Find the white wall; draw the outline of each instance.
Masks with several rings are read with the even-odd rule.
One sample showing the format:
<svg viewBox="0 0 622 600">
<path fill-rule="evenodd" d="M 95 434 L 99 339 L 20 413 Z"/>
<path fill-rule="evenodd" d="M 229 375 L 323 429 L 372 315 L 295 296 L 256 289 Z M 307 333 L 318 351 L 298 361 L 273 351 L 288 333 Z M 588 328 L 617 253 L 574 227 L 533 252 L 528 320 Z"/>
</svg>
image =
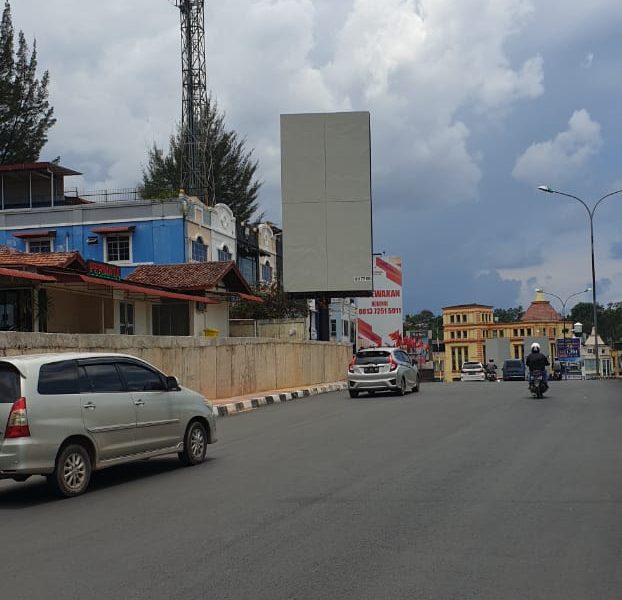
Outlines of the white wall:
<svg viewBox="0 0 622 600">
<path fill-rule="evenodd" d="M 211 234 L 212 243 L 210 249 L 210 260 L 214 261 L 218 261 L 218 250 L 223 248 L 225 244 L 232 256 L 232 260 L 236 261 L 236 223 L 235 218 L 230 208 L 226 205 L 218 203 L 212 209 L 211 221 L 212 227 L 212 236 Z"/>
<path fill-rule="evenodd" d="M 191 325 L 190 329 L 191 335 L 202 336 L 204 329 L 216 329 L 219 333 L 219 337 L 229 337 L 229 303 L 225 301 L 218 304 L 210 304 L 206 305 L 205 311 L 198 311 L 195 306 L 191 316 Z"/>
</svg>

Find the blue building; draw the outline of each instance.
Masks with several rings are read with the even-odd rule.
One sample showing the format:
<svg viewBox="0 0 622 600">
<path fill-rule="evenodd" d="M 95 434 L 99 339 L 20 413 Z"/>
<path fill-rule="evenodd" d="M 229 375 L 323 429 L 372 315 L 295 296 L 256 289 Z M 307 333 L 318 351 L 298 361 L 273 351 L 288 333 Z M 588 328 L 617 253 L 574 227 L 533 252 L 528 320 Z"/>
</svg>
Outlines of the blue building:
<svg viewBox="0 0 622 600">
<path fill-rule="evenodd" d="M 236 221 L 231 209 L 223 203 L 208 207 L 195 198 L 184 196 L 162 200 L 146 200 L 137 198 L 135 192 L 115 197 L 101 195 L 95 201 L 66 193 L 64 177 L 80 174 L 54 163 L 35 163 L 27 165 L 0 165 L 0 246 L 27 253 L 79 252 L 83 259 L 111 264 L 120 269 L 121 277 L 125 279 L 138 267 L 149 265 L 175 265 L 183 263 L 237 262 Z M 228 336 L 228 291 L 228 282 L 243 278 L 235 268 L 236 274 L 213 282 L 212 294 L 220 294 L 224 300 L 217 306 L 198 305 L 199 311 L 188 305 L 189 316 L 171 331 L 188 331 L 192 334 L 209 330 Z M 270 257 L 266 256 L 266 248 L 276 247 L 276 240 L 269 226 L 261 225 L 259 240 L 264 240 L 263 251 L 257 253 L 258 266 L 257 273 L 270 273 Z M 145 313 L 142 318 L 144 325 L 141 329 L 143 333 L 158 333 L 157 320 Z M 237 291 L 249 291 L 246 282 L 234 284 Z M 106 331 L 119 329 L 119 319 L 115 318 L 115 325 Z M 154 312 L 150 306 L 146 312 Z"/>
</svg>

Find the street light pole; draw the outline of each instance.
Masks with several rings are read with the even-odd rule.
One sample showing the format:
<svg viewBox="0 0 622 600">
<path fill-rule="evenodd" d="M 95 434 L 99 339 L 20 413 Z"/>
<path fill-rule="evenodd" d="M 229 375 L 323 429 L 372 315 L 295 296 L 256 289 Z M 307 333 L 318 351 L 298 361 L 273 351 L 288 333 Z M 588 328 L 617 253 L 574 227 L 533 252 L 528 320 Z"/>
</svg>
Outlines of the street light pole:
<svg viewBox="0 0 622 600">
<path fill-rule="evenodd" d="M 558 299 L 562 305 L 563 332 L 564 346 L 564 351 L 567 351 L 566 340 L 566 304 L 571 298 L 576 296 L 593 290 L 593 288 L 588 287 L 580 292 L 573 293 L 564 300 L 559 296 L 553 293 L 544 291 L 542 288 L 536 288 L 535 291 L 540 293 L 554 297 Z"/>
<path fill-rule="evenodd" d="M 540 191 L 557 194 L 571 198 L 581 203 L 586 210 L 588 214 L 590 226 L 591 262 L 592 278 L 593 321 L 594 333 L 595 340 L 596 378 L 600 377 L 598 339 L 597 316 L 596 293 L 596 282 L 595 271 L 594 248 L 593 219 L 596 210 L 602 201 L 611 196 L 622 192 L 622 189 L 606 194 L 599 199 L 591 209 L 588 206 L 583 200 L 576 196 L 571 194 L 559 191 L 543 185 L 538 187 Z"/>
</svg>

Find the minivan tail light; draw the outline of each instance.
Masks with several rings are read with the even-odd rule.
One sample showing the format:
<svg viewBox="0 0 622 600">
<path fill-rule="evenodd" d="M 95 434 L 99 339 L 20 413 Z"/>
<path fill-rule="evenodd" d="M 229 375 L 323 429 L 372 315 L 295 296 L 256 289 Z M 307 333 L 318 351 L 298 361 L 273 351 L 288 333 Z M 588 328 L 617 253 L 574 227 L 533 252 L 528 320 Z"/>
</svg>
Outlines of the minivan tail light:
<svg viewBox="0 0 622 600">
<path fill-rule="evenodd" d="M 389 356 L 389 365 L 390 365 L 389 369 L 390 371 L 394 371 L 398 368 L 398 364 L 395 360 L 393 356 Z"/>
<path fill-rule="evenodd" d="M 26 400 L 23 396 L 14 402 L 9 415 L 5 433 L 5 438 L 10 438 L 29 437 L 30 433 L 28 423 L 26 404 Z"/>
</svg>

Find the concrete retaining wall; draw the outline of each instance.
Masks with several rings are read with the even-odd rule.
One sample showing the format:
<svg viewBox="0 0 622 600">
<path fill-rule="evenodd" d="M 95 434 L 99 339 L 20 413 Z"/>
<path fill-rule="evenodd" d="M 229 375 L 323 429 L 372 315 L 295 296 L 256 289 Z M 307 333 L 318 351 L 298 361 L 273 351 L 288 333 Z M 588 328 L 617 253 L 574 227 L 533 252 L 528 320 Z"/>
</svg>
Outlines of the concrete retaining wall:
<svg viewBox="0 0 622 600">
<path fill-rule="evenodd" d="M 292 319 L 258 320 L 248 319 L 230 319 L 229 324 L 229 335 L 232 337 L 253 337 L 281 339 L 293 339 L 304 340 L 308 339 L 308 325 L 306 319 L 302 318 Z"/>
<path fill-rule="evenodd" d="M 146 360 L 167 374 L 176 376 L 181 384 L 198 391 L 210 398 L 222 398 L 278 389 L 332 382 L 345 379 L 352 350 L 351 344 L 258 338 L 218 338 L 151 336 L 134 336 L 99 334 L 82 335 L 9 332 L 0 332 L 0 356 L 68 351 L 101 352 L 116 352 L 130 354 Z"/>
</svg>

